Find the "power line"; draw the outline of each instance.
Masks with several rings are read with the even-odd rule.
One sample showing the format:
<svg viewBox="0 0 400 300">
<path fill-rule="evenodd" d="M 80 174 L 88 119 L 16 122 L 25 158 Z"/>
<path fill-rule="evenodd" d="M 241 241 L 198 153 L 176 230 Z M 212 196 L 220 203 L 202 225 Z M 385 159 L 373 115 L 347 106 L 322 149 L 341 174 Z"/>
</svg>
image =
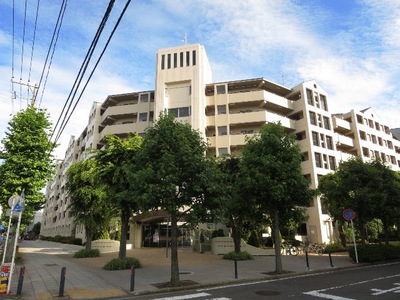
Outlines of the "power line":
<svg viewBox="0 0 400 300">
<path fill-rule="evenodd" d="M 89 77 L 88 78 L 86 83 L 83 89 L 80 94 L 78 99 L 75 104 L 72 111 L 68 117 L 64 125 L 59 132 L 54 143 L 58 143 L 57 142 L 61 134 L 65 128 L 67 124 L 83 94 L 91 78 L 107 48 L 111 40 L 111 39 L 115 32 L 119 24 L 129 5 L 131 0 L 128 0 L 115 25 L 98 59 Z"/>
<path fill-rule="evenodd" d="M 37 24 L 39 12 L 40 0 L 37 1 L 36 13 L 34 29 L 33 36 L 31 51 L 30 64 L 28 76 L 28 84 L 30 81 L 32 67 L 33 57 L 34 52 L 34 48 L 36 37 Z"/>
</svg>

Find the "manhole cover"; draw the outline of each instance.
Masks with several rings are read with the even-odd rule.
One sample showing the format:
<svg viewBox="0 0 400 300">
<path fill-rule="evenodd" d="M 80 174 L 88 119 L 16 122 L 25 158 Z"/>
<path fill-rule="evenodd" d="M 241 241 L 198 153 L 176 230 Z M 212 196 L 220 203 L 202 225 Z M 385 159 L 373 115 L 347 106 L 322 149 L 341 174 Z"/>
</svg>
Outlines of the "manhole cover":
<svg viewBox="0 0 400 300">
<path fill-rule="evenodd" d="M 280 292 L 274 291 L 259 291 L 255 292 L 257 295 L 266 296 L 273 296 L 280 295 Z"/>
</svg>

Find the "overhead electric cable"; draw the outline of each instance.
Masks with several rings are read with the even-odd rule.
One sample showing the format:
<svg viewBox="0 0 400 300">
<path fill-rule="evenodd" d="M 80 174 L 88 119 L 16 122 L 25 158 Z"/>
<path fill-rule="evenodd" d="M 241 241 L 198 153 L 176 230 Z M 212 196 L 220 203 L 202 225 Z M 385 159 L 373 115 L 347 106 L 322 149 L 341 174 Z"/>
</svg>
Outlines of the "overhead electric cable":
<svg viewBox="0 0 400 300">
<path fill-rule="evenodd" d="M 12 25 L 12 68 L 11 87 L 11 95 L 12 107 L 12 113 L 14 113 L 14 100 L 15 96 L 14 83 L 14 61 L 15 43 L 15 0 L 13 0 L 13 6 Z"/>
<path fill-rule="evenodd" d="M 58 139 L 62 131 L 61 128 L 65 128 L 67 115 L 72 105 L 74 99 L 78 90 L 79 86 L 86 71 L 89 63 L 96 47 L 102 32 L 108 19 L 113 7 L 115 0 L 110 0 L 109 4 L 101 22 L 98 28 L 94 38 L 89 48 L 76 78 L 72 88 L 68 96 L 61 113 L 57 121 L 55 128 L 51 137 L 49 138 L 51 139 L 60 121 L 63 114 L 65 115 L 60 125 L 59 132 L 56 136 L 55 143 Z M 65 110 L 68 104 L 68 107 L 66 111 Z"/>
<path fill-rule="evenodd" d="M 40 0 L 38 0 L 37 3 L 36 12 L 35 23 L 34 27 L 32 43 L 31 52 L 30 63 L 28 77 L 28 83 L 29 85 L 30 81 L 32 66 L 34 50 L 36 35 L 37 24 L 39 12 Z"/>
<path fill-rule="evenodd" d="M 22 44 L 21 55 L 21 59 L 20 76 L 20 81 L 22 81 L 22 74 L 23 68 L 24 54 L 25 36 L 26 27 L 26 23 L 27 5 L 27 0 L 25 0 L 25 9 L 24 14 L 23 29 Z"/>
<path fill-rule="evenodd" d="M 41 83 L 42 82 L 45 71 L 47 64 L 48 59 L 50 54 L 50 52 L 53 47 L 53 45 L 55 38 L 56 33 L 59 32 L 58 29 L 60 21 L 60 19 L 62 19 L 65 12 L 66 5 L 67 0 L 63 0 L 62 4 L 60 8 L 59 14 L 57 20 L 54 30 L 50 45 L 46 56 L 45 63 L 44 63 L 41 75 L 38 86 L 38 89 L 40 89 Z"/>
<path fill-rule="evenodd" d="M 70 118 L 82 96 L 91 78 L 107 48 L 109 44 L 125 13 L 131 1 L 132 0 L 128 0 L 125 5 L 107 41 L 95 65 L 82 91 L 79 96 L 79 97 L 74 106 L 72 111 L 69 115 L 66 121 L 62 127 L 61 127 L 59 132 L 57 135 L 53 145 L 55 145 L 60 137 L 62 132 L 63 132 Z"/>
</svg>

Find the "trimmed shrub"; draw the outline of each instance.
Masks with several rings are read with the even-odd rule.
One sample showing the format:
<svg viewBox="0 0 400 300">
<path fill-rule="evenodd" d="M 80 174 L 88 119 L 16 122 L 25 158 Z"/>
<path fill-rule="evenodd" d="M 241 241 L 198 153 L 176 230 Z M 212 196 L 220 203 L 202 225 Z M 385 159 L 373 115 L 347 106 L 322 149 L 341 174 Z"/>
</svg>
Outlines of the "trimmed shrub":
<svg viewBox="0 0 400 300">
<path fill-rule="evenodd" d="M 99 249 L 82 249 L 75 253 L 73 257 L 76 258 L 96 257 L 98 257 L 100 256 L 100 252 Z"/>
<path fill-rule="evenodd" d="M 325 246 L 324 252 L 326 253 L 341 252 L 345 252 L 348 250 L 339 243 L 333 243 Z"/>
<path fill-rule="evenodd" d="M 139 260 L 133 257 L 128 257 L 124 258 L 121 258 L 123 259 L 117 258 L 113 259 L 107 263 L 103 266 L 103 269 L 108 270 L 121 270 L 130 269 L 133 265 L 135 269 L 136 268 L 141 268 L 142 266 Z"/>
<path fill-rule="evenodd" d="M 400 247 L 391 245 L 387 246 L 383 244 L 370 244 L 366 245 L 357 245 L 357 253 L 359 262 L 374 262 L 390 260 L 396 259 L 400 259 Z M 354 246 L 349 246 L 349 255 L 353 261 L 356 261 L 355 256 L 355 251 Z"/>
<path fill-rule="evenodd" d="M 242 251 L 238 253 L 233 251 L 228 253 L 223 256 L 223 259 L 232 260 L 250 260 L 254 259 L 252 255 L 245 251 Z"/>
</svg>

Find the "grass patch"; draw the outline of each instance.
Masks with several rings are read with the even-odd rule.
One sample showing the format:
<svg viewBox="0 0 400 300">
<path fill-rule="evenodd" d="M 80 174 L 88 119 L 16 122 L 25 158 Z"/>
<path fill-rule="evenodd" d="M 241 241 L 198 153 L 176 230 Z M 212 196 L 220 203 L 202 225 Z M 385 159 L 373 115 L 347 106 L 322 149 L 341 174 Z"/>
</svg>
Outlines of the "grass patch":
<svg viewBox="0 0 400 300">
<path fill-rule="evenodd" d="M 124 258 L 117 258 L 113 259 L 107 263 L 103 266 L 103 269 L 108 270 L 122 270 L 129 269 L 133 266 L 135 268 L 141 268 L 142 266 L 140 262 L 137 258 L 131 257 L 128 257 Z"/>
<path fill-rule="evenodd" d="M 82 249 L 75 253 L 73 257 L 76 258 L 80 258 L 95 257 L 99 257 L 100 255 L 100 251 L 97 249 Z"/>
</svg>

